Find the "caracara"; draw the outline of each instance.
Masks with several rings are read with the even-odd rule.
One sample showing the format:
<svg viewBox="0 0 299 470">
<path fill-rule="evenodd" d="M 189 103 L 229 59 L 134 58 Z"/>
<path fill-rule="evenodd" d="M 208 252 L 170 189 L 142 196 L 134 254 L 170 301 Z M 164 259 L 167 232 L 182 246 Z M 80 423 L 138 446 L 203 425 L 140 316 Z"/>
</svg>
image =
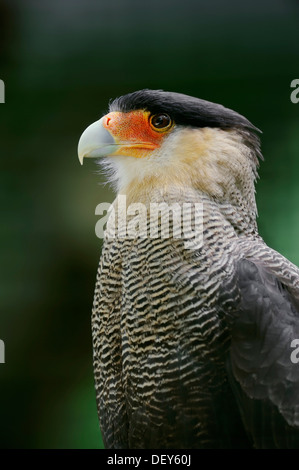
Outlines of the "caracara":
<svg viewBox="0 0 299 470">
<path fill-rule="evenodd" d="M 96 284 L 92 318 L 94 369 L 99 418 L 105 447 L 112 448 L 299 448 L 299 363 L 294 348 L 299 342 L 299 269 L 265 244 L 258 232 L 256 221 L 255 182 L 259 160 L 261 156 L 257 129 L 243 116 L 218 104 L 172 92 L 141 90 L 116 99 L 111 103 L 109 113 L 87 128 L 81 137 L 78 150 L 81 164 L 86 157 L 99 158 L 117 194 L 108 219 Z"/>
</svg>

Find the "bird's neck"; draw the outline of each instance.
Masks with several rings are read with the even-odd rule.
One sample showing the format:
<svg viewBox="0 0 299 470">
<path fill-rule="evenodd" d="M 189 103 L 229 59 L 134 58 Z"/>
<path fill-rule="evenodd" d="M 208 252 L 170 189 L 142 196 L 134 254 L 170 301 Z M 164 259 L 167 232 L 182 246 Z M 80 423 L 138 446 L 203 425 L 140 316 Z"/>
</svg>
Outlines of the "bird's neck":
<svg viewBox="0 0 299 470">
<path fill-rule="evenodd" d="M 215 217 L 227 224 L 231 226 L 237 236 L 255 236 L 258 234 L 256 221 L 255 203 L 248 204 L 246 196 L 239 192 L 235 191 L 228 201 L 224 195 L 221 199 L 216 199 L 201 190 L 180 185 L 155 184 L 151 181 L 139 185 L 134 185 L 126 191 L 120 192 L 116 200 L 116 206 L 121 200 L 121 207 L 134 218 L 136 213 L 140 214 L 141 206 L 147 214 L 150 214 L 152 207 L 162 204 L 168 207 L 171 212 L 175 206 L 178 207 L 183 217 L 185 208 L 191 207 L 191 210 L 202 207 L 206 221 Z"/>
</svg>

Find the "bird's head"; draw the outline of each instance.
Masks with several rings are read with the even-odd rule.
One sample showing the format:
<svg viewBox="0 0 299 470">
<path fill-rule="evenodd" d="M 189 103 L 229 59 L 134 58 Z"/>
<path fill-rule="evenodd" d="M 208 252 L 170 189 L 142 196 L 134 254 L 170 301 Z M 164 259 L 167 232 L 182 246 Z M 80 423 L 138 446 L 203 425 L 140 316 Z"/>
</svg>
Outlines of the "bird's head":
<svg viewBox="0 0 299 470">
<path fill-rule="evenodd" d="M 217 104 L 182 94 L 157 90 L 141 90 L 123 96 L 114 100 L 110 105 L 109 113 L 88 127 L 81 136 L 78 148 L 80 163 L 87 157 L 100 158 L 101 163 L 109 170 L 110 178 L 118 190 L 124 193 L 133 187 L 175 186 L 186 187 L 193 187 L 208 194 L 212 197 L 226 199 L 237 193 L 249 190 L 254 192 L 254 182 L 260 153 L 259 140 L 256 133 L 257 129 L 244 117 L 234 111 Z"/>
</svg>

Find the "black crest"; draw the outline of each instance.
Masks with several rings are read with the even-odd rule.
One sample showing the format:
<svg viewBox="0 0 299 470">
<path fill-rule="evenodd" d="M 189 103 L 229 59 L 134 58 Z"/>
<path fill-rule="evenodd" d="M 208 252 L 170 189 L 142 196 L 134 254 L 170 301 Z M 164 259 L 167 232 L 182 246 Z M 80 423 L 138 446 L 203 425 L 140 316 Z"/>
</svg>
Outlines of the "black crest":
<svg viewBox="0 0 299 470">
<path fill-rule="evenodd" d="M 114 100 L 110 106 L 110 111 L 118 111 L 127 112 L 139 109 L 144 109 L 154 113 L 166 113 L 170 115 L 177 124 L 188 125 L 198 127 L 217 127 L 225 129 L 235 127 L 244 128 L 258 131 L 258 129 L 254 126 L 243 116 L 232 110 L 221 105 L 183 94 L 172 92 L 167 92 L 160 90 L 153 90 L 145 89 L 122 96 Z"/>
</svg>

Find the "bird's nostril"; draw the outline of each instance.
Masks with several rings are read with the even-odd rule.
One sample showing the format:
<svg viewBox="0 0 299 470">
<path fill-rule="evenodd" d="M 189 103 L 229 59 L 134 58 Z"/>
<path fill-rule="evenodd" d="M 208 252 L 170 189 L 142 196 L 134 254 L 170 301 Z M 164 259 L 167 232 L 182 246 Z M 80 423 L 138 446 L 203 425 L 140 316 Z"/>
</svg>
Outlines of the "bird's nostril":
<svg viewBox="0 0 299 470">
<path fill-rule="evenodd" d="M 109 123 L 111 119 L 111 117 L 107 117 L 106 124 L 108 127 L 109 125 Z"/>
</svg>

